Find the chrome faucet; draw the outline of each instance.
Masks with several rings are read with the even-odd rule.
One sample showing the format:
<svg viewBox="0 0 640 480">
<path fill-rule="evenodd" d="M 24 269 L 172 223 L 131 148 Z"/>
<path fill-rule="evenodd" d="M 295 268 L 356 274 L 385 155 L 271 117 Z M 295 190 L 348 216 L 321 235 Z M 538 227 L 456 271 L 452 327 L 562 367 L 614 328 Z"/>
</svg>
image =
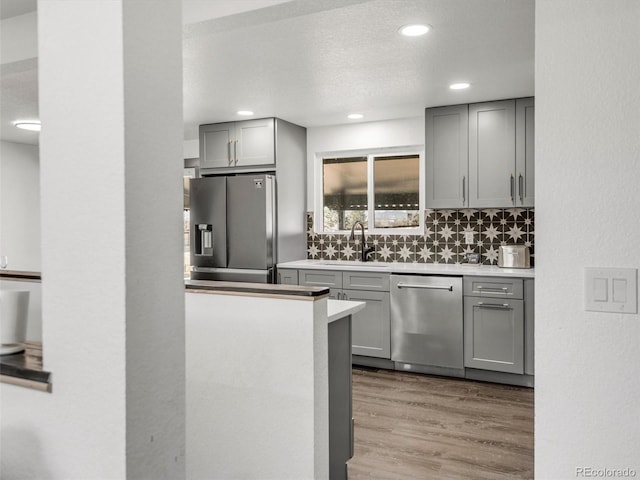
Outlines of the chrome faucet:
<svg viewBox="0 0 640 480">
<path fill-rule="evenodd" d="M 355 237 L 355 229 L 358 224 L 361 229 L 362 236 L 361 247 L 361 261 L 366 262 L 370 254 L 374 252 L 374 247 L 366 248 L 366 242 L 365 229 L 363 223 L 360 221 L 356 221 L 353 225 L 351 231 L 350 240 L 353 241 Z"/>
</svg>

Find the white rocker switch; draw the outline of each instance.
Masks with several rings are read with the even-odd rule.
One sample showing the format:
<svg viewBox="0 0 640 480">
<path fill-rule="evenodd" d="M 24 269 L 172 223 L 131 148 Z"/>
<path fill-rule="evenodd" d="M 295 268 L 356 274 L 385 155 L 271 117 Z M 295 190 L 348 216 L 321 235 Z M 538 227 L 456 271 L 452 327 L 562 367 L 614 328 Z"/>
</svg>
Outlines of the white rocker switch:
<svg viewBox="0 0 640 480">
<path fill-rule="evenodd" d="M 594 301 L 599 302 L 608 302 L 608 283 L 609 283 L 607 278 L 593 278 L 594 296 Z"/>
</svg>

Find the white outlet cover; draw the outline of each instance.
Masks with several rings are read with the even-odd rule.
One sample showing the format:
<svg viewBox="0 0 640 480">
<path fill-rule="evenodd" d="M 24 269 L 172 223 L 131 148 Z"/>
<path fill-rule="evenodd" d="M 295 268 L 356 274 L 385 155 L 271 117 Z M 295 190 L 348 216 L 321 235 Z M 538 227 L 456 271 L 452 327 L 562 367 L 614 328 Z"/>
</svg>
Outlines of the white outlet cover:
<svg viewBox="0 0 640 480">
<path fill-rule="evenodd" d="M 474 236 L 473 232 L 465 232 L 465 243 L 468 244 L 473 244 L 474 242 Z"/>
<path fill-rule="evenodd" d="M 637 314 L 637 269 L 631 268 L 601 268 L 587 267 L 585 271 L 585 310 L 590 311 L 618 313 Z"/>
</svg>

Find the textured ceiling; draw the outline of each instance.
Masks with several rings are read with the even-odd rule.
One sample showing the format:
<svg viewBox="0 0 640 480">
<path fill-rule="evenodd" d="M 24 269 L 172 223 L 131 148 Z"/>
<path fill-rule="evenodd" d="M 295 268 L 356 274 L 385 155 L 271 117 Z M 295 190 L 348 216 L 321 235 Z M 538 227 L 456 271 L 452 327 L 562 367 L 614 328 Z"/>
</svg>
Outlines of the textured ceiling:
<svg viewBox="0 0 640 480">
<path fill-rule="evenodd" d="M 183 3 L 184 19 L 184 116 L 185 139 L 196 139 L 198 124 L 235 120 L 239 109 L 252 109 L 257 117 L 277 116 L 307 127 L 347 123 L 346 114 L 356 111 L 365 115 L 360 122 L 423 115 L 424 107 L 534 95 L 534 0 L 243 0 L 187 0 Z M 30 94 L 24 90 L 36 84 L 37 71 L 12 73 L 2 65 L 2 139 L 8 139 L 4 121 L 12 114 L 18 114 L 21 102 L 25 112 L 37 111 L 37 89 Z M 429 23 L 434 29 L 424 37 L 406 39 L 396 32 L 401 25 L 417 22 Z M 468 81 L 473 85 L 466 91 L 450 91 L 448 85 L 456 81 Z"/>
</svg>

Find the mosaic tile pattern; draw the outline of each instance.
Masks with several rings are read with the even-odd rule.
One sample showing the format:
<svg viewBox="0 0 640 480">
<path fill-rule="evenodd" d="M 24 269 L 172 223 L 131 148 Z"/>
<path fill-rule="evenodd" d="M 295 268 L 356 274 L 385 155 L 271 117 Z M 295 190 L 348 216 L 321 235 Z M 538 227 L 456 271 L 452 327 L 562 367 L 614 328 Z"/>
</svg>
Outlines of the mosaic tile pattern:
<svg viewBox="0 0 640 480">
<path fill-rule="evenodd" d="M 450 209 L 426 210 L 424 231 L 423 235 L 367 235 L 367 244 L 374 246 L 375 251 L 369 258 L 374 261 L 406 263 L 433 263 L 456 264 L 463 263 L 467 253 L 480 253 L 482 264 L 493 265 L 497 264 L 499 245 L 528 245 L 531 253 L 531 263 L 534 264 L 534 208 L 507 208 L 505 209 Z M 329 260 L 358 260 L 360 256 L 360 239 L 357 235 L 354 241 L 349 241 L 349 234 L 319 234 L 314 232 L 313 223 L 313 213 L 307 212 L 307 258 Z M 468 245 L 465 241 L 467 233 L 473 235 L 473 243 Z"/>
</svg>

